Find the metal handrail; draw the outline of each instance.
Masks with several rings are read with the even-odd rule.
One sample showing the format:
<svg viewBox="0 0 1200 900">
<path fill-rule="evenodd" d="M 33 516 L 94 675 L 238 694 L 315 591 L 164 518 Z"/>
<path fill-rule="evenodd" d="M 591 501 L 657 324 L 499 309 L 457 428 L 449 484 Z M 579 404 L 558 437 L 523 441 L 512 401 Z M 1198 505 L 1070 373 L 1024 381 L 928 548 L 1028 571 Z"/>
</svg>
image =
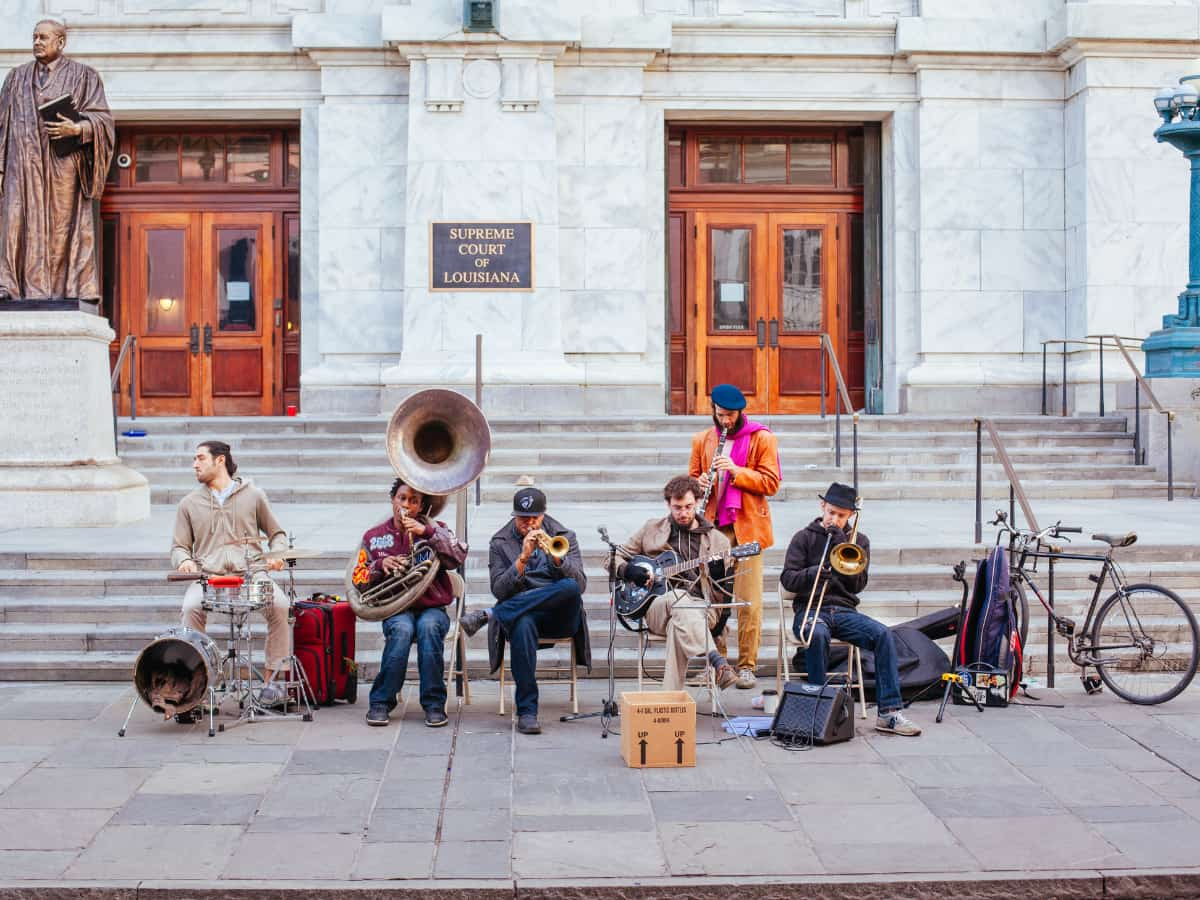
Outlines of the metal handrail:
<svg viewBox="0 0 1200 900">
<path fill-rule="evenodd" d="M 1142 338 L 1105 334 L 1107 335 L 1087 335 L 1085 339 L 1055 339 L 1042 341 L 1042 402 L 1041 415 L 1048 415 L 1048 379 L 1047 375 L 1048 365 L 1048 346 L 1053 345 L 1062 345 L 1061 416 L 1067 416 L 1067 353 L 1080 351 L 1067 351 L 1067 345 L 1075 345 L 1081 349 L 1090 347 L 1099 349 L 1099 417 L 1105 417 L 1104 368 L 1104 353 L 1111 349 L 1116 350 L 1115 346 L 1111 348 L 1104 345 L 1106 340 L 1117 340 L 1142 342 Z"/>
<path fill-rule="evenodd" d="M 1008 479 L 1010 488 L 1010 512 L 1009 521 L 1015 528 L 1015 504 L 1019 503 L 1027 522 L 1032 530 L 1039 531 L 1040 527 L 1021 482 L 1012 464 L 1006 448 L 991 418 L 975 418 L 976 432 L 976 480 L 975 501 L 976 511 L 974 541 L 977 545 L 982 542 L 982 434 L 986 428 L 996 454 Z"/>
<path fill-rule="evenodd" d="M 858 471 L 859 467 L 858 448 L 858 431 L 859 413 L 853 407 L 837 355 L 829 335 L 823 332 L 819 334 L 822 358 L 820 370 L 821 374 L 820 413 L 822 419 L 826 418 L 827 368 L 827 360 L 831 361 L 837 387 L 835 409 L 835 467 L 841 469 L 841 429 L 840 422 L 843 403 L 847 412 L 852 413 L 852 425 L 853 489 L 858 493 Z"/>
<path fill-rule="evenodd" d="M 110 387 L 113 397 L 113 418 L 114 452 L 118 449 L 118 438 L 119 380 L 126 358 L 129 357 L 129 370 L 128 391 L 131 419 L 136 420 L 136 349 L 137 339 L 135 335 L 129 333 L 123 341 L 116 361 L 113 367 L 111 376 Z M 130 353 L 131 348 L 134 352 Z"/>
<path fill-rule="evenodd" d="M 1047 415 L 1047 349 L 1049 345 L 1062 345 L 1062 401 L 1061 416 L 1067 416 L 1067 393 L 1066 358 L 1068 345 L 1098 349 L 1099 381 L 1099 416 L 1105 417 L 1105 377 L 1104 354 L 1110 350 L 1118 351 L 1134 375 L 1135 393 L 1135 411 L 1134 448 L 1136 465 L 1145 465 L 1145 455 L 1140 426 L 1141 392 L 1145 391 L 1154 409 L 1167 417 L 1167 483 L 1168 500 L 1174 500 L 1173 469 L 1173 425 L 1176 412 L 1163 407 L 1156 397 L 1131 356 L 1125 342 L 1142 343 L 1143 338 L 1110 334 L 1087 334 L 1084 339 L 1058 339 L 1043 341 L 1042 388 L 1042 415 Z M 1112 342 L 1111 348 L 1105 342 Z"/>
<path fill-rule="evenodd" d="M 1167 475 L 1168 501 L 1174 501 L 1173 468 L 1173 425 L 1175 418 L 1175 412 L 1162 406 L 1122 341 L 1130 339 L 1113 334 L 1089 336 L 1113 340 L 1135 378 L 1135 464 L 1145 464 L 1145 448 L 1141 446 L 1140 423 L 1141 392 L 1144 390 L 1155 411 L 1166 416 L 1167 456 Z"/>
</svg>

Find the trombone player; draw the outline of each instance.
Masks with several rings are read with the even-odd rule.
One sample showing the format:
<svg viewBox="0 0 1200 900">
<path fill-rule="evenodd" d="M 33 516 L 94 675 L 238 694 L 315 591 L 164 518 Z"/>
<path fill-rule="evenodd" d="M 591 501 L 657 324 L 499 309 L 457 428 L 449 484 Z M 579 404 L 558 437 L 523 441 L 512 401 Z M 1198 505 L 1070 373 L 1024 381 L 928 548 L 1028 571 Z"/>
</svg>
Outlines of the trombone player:
<svg viewBox="0 0 1200 900">
<path fill-rule="evenodd" d="M 857 611 L 860 593 L 867 585 L 871 542 L 858 528 L 858 498 L 852 486 L 834 482 L 820 499 L 820 515 L 793 536 L 787 550 L 780 581 L 784 588 L 795 593 L 793 633 L 806 645 L 806 681 L 819 687 L 826 682 L 829 642 L 833 637 L 874 653 L 876 676 L 877 731 L 907 736 L 918 736 L 922 730 L 904 715 L 894 645 L 890 630 L 885 625 Z M 856 517 L 852 535 L 845 529 L 851 517 Z M 817 596 L 824 602 L 812 603 Z"/>
</svg>

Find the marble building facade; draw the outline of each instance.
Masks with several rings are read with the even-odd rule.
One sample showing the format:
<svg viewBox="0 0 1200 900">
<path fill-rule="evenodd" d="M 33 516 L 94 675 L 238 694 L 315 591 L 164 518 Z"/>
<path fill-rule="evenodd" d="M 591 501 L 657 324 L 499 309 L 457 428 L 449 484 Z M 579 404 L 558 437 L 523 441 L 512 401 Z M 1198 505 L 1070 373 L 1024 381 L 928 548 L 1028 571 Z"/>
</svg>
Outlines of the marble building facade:
<svg viewBox="0 0 1200 900">
<path fill-rule="evenodd" d="M 1055 0 L 649 0 L 499 2 L 500 34 L 463 34 L 461 1 L 424 0 L 9 0 L 0 11 L 0 68 L 25 62 L 32 25 L 44 13 L 65 17 L 71 29 L 68 52 L 101 70 L 118 123 L 169 121 L 298 121 L 301 141 L 301 387 L 304 412 L 375 414 L 424 385 L 474 385 L 474 334 L 483 334 L 485 401 L 488 411 L 574 414 L 664 411 L 667 388 L 665 137 L 672 122 L 879 122 L 881 138 L 881 412 L 1038 411 L 1043 340 L 1103 333 L 1143 336 L 1156 328 L 1186 280 L 1187 168 L 1177 151 L 1154 143 L 1153 93 L 1189 71 L 1200 50 L 1200 6 L 1195 2 L 1066 2 Z M 430 292 L 428 223 L 438 221 L 533 221 L 537 288 L 528 293 Z M 1084 352 L 1072 354 L 1067 376 L 1080 408 L 1095 404 L 1096 362 Z"/>
</svg>

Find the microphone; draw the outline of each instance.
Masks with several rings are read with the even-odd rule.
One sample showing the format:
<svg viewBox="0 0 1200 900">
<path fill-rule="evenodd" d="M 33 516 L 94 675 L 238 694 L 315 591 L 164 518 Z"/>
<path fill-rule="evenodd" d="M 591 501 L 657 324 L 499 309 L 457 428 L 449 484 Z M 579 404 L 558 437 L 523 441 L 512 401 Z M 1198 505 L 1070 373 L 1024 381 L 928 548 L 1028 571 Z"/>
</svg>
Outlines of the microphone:
<svg viewBox="0 0 1200 900">
<path fill-rule="evenodd" d="M 609 537 L 606 526 L 598 526 L 598 532 L 602 539 L 606 543 L 610 543 Z"/>
</svg>

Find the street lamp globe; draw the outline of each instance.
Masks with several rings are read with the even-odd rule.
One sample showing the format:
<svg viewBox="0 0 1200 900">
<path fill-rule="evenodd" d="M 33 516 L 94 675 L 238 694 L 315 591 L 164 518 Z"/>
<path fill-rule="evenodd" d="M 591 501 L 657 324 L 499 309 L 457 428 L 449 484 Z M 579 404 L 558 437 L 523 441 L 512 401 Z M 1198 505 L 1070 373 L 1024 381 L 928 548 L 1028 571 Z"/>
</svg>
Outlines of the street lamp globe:
<svg viewBox="0 0 1200 900">
<path fill-rule="evenodd" d="M 1192 84 L 1185 82 L 1175 89 L 1173 97 L 1173 104 L 1178 109 L 1181 119 L 1189 120 L 1193 117 L 1200 99 L 1200 93 Z"/>
<path fill-rule="evenodd" d="M 1157 112 L 1163 119 L 1165 123 L 1170 123 L 1174 115 L 1173 102 L 1175 91 L 1175 86 L 1167 86 L 1160 89 L 1156 94 L 1154 98 L 1154 105 Z"/>
</svg>

